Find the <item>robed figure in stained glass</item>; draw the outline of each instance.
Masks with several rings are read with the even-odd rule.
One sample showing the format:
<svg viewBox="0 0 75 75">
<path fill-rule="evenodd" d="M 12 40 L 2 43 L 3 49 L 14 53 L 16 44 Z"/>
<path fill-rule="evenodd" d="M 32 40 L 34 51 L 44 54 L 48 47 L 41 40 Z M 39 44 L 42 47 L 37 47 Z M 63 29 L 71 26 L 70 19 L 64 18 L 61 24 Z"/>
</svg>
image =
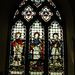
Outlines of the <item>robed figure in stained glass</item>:
<svg viewBox="0 0 75 75">
<path fill-rule="evenodd" d="M 41 58 L 42 50 L 42 46 L 43 44 L 40 38 L 39 39 L 40 34 L 37 32 L 35 33 L 34 34 L 34 38 L 31 40 L 30 45 L 31 52 L 29 53 L 33 53 L 33 59 L 40 59 Z"/>
<path fill-rule="evenodd" d="M 59 59 L 61 56 L 60 57 L 61 53 L 61 49 L 62 45 L 60 41 L 59 39 L 58 41 L 58 33 L 54 33 L 53 36 L 53 40 L 50 41 L 50 44 L 51 56 L 54 56 L 49 58 L 52 59 L 53 59 L 53 67 L 58 66 L 62 66 L 59 60 Z"/>
<path fill-rule="evenodd" d="M 17 32 L 15 38 L 16 36 L 16 40 L 12 43 L 14 55 L 13 58 L 13 63 L 10 65 L 16 66 L 20 66 L 21 64 L 22 56 L 23 48 L 24 44 L 23 43 L 20 39 L 21 35 L 21 33 Z"/>
</svg>

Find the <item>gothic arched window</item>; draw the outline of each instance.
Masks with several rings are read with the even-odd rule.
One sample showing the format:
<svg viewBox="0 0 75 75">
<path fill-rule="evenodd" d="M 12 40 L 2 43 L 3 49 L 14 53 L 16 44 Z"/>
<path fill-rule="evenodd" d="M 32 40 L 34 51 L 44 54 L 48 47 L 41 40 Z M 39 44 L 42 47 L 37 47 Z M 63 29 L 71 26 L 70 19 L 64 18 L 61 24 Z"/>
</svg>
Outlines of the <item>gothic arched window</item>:
<svg viewBox="0 0 75 75">
<path fill-rule="evenodd" d="M 8 75 L 65 75 L 64 70 L 64 31 L 63 27 L 64 27 L 61 14 L 60 13 L 58 8 L 55 4 L 54 0 L 24 0 L 22 1 L 17 1 L 21 4 L 17 5 L 18 6 L 16 11 L 10 24 L 11 24 L 10 27 L 10 40 L 9 57 L 9 63 Z"/>
</svg>

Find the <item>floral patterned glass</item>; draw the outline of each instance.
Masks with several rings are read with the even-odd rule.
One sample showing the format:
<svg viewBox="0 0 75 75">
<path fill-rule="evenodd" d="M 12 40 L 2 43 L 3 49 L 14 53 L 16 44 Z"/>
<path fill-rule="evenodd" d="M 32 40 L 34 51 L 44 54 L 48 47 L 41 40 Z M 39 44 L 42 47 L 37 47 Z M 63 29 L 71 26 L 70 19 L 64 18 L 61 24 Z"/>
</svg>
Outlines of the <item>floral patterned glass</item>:
<svg viewBox="0 0 75 75">
<path fill-rule="evenodd" d="M 53 14 L 50 9 L 46 6 L 43 8 L 42 9 L 40 13 L 39 11 L 39 15 L 41 15 L 42 19 L 46 22 L 47 22 L 52 18 L 50 17 L 54 15 Z"/>
<path fill-rule="evenodd" d="M 37 13 L 33 12 L 33 8 L 29 5 L 23 10 L 25 11 L 22 11 L 22 15 L 23 15 L 25 20 L 29 22 L 33 17 L 33 16 Z"/>
</svg>

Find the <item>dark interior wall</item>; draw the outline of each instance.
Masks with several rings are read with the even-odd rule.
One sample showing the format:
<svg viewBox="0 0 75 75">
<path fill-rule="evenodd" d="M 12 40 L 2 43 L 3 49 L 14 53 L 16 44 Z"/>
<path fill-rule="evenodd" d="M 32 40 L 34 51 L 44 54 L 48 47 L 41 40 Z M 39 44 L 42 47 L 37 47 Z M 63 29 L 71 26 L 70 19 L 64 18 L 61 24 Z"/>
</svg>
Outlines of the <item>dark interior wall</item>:
<svg viewBox="0 0 75 75">
<path fill-rule="evenodd" d="M 63 11 L 64 17 L 65 19 L 66 31 L 67 45 L 67 61 L 66 61 L 68 65 L 68 75 L 74 75 L 74 50 L 73 47 L 74 49 L 73 44 L 73 38 L 75 33 L 74 32 L 74 19 L 75 21 L 74 16 L 74 7 L 73 3 L 74 5 L 73 0 L 58 0 L 60 6 L 62 11 Z M 71 1 L 72 1 L 72 2 L 71 3 Z"/>
<path fill-rule="evenodd" d="M 0 3 L 0 35 L 1 33 L 0 38 L 0 72 L 3 72 L 4 73 L 5 72 L 6 58 L 7 47 L 8 37 L 8 29 L 9 23 L 11 12 L 12 12 L 14 7 L 18 0 L 1 0 Z M 0 74 L 1 75 L 2 73 Z"/>
<path fill-rule="evenodd" d="M 75 21 L 74 16 L 74 8 L 73 3 L 75 3 L 71 0 L 57 0 L 58 3 L 60 7 L 62 12 L 63 12 L 65 22 L 66 28 L 66 32 L 67 46 L 67 59 L 69 60 L 66 61 L 68 65 L 68 75 L 74 75 L 74 52 L 73 47 L 74 49 L 73 44 L 73 39 L 71 38 L 74 38 L 74 33 L 75 35 L 74 30 L 74 19 Z M 5 72 L 6 57 L 7 48 L 7 44 L 8 40 L 7 41 L 8 37 L 8 29 L 10 18 L 10 16 L 14 8 L 14 7 L 18 0 L 1 0 L 0 5 L 0 72 Z"/>
</svg>

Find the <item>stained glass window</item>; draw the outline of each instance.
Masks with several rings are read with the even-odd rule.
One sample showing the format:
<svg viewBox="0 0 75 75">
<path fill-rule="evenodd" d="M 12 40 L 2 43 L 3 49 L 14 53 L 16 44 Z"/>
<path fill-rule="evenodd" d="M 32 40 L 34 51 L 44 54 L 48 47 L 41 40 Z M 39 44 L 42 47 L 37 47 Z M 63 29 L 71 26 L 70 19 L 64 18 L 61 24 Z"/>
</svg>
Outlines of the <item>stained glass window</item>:
<svg viewBox="0 0 75 75">
<path fill-rule="evenodd" d="M 41 15 L 42 19 L 46 22 L 50 20 L 52 18 L 50 17 L 54 15 L 53 14 L 50 10 L 50 8 L 49 10 L 47 6 L 44 7 L 44 9 L 43 7 L 41 12 L 39 12 L 39 15 Z"/>
<path fill-rule="evenodd" d="M 14 18 L 17 18 L 15 17 L 19 14 L 19 10 L 17 9 L 14 15 Z"/>
<path fill-rule="evenodd" d="M 31 6 L 27 6 L 26 9 L 25 7 L 23 12 L 22 10 L 22 15 L 23 15 L 25 20 L 30 21 L 36 13 L 34 11 L 33 13 L 33 8 Z"/>
<path fill-rule="evenodd" d="M 60 11 L 57 7 L 54 1 L 57 1 L 55 0 L 22 0 L 24 1 L 19 0 L 20 2 L 20 4 L 18 4 L 18 7 L 14 14 L 13 19 L 11 24 L 10 39 L 9 62 L 9 70 L 8 74 L 11 75 L 65 75 L 64 70 L 64 38 L 63 33 L 64 33 L 63 29 L 62 18 Z M 14 26 L 13 24 L 14 22 Z"/>
<path fill-rule="evenodd" d="M 56 7 L 55 3 L 51 0 L 47 0 L 50 4 L 52 6 L 55 8 L 56 8 Z"/>
<path fill-rule="evenodd" d="M 48 67 L 49 71 L 49 75 L 63 75 L 64 73 L 63 74 L 64 66 L 64 52 L 63 43 L 64 45 L 63 38 L 63 30 L 59 23 L 57 21 L 53 21 L 49 27 L 48 28 L 48 51 L 49 49 L 48 53 L 49 57 L 48 55 L 48 65 L 49 69 Z"/>
<path fill-rule="evenodd" d="M 45 1 L 43 0 L 30 0 L 33 2 L 33 6 L 34 4 L 37 8 L 43 4 L 41 3 Z"/>
<path fill-rule="evenodd" d="M 44 37 L 45 39 L 44 34 L 44 28 L 41 23 L 42 22 L 39 22 L 38 20 L 34 22 L 32 26 L 30 26 L 30 30 L 29 37 L 30 35 L 29 42 L 29 59 L 32 59 L 32 61 L 30 61 L 29 70 L 30 75 L 39 75 L 37 74 L 42 75 L 43 75 L 44 67 L 44 62 L 41 60 L 40 62 L 40 58 L 41 59 L 44 59 L 45 55 L 44 56 L 45 52 L 45 44 L 44 46 L 45 42 L 45 41 Z"/>
<path fill-rule="evenodd" d="M 9 75 L 14 75 L 12 74 L 17 75 L 15 74 L 23 75 L 25 71 L 24 72 L 25 68 L 25 57 L 26 43 L 26 26 L 24 26 L 22 21 L 20 20 L 19 20 L 15 23 L 16 24 L 12 26 L 11 33 L 11 38 L 10 47 L 11 45 L 10 49 L 10 53 L 9 56 L 10 54 L 9 59 Z"/>
<path fill-rule="evenodd" d="M 60 13 L 57 9 L 56 14 L 59 18 L 61 21 L 61 18 Z"/>
<path fill-rule="evenodd" d="M 25 5 L 25 1 L 26 1 L 28 0 L 23 0 L 19 5 L 19 7 L 23 7 L 21 6 Z"/>
</svg>

